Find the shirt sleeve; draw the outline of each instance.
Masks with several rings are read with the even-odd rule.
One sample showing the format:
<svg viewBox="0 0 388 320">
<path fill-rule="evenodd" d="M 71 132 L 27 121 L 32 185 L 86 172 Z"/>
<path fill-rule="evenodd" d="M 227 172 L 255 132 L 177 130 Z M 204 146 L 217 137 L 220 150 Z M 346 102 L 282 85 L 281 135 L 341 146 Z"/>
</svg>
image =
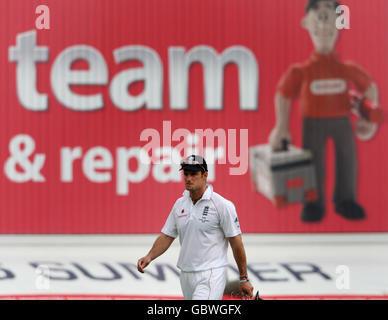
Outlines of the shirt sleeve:
<svg viewBox="0 0 388 320">
<path fill-rule="evenodd" d="M 164 226 L 161 231 L 164 234 L 171 237 L 176 238 L 178 235 L 176 223 L 175 214 L 175 207 L 176 203 L 175 203 L 166 221 Z"/>
<path fill-rule="evenodd" d="M 370 75 L 360 67 L 356 64 L 351 62 L 346 62 L 348 63 L 345 63 L 347 71 L 347 75 L 349 79 L 357 88 L 359 90 L 363 92 L 367 90 L 371 85 L 373 81 Z"/>
<path fill-rule="evenodd" d="M 220 217 L 220 224 L 226 238 L 228 238 L 236 236 L 242 233 L 240 227 L 240 226 L 235 207 L 233 203 L 229 203 L 223 207 L 225 208 L 224 209 Z"/>
<path fill-rule="evenodd" d="M 298 96 L 302 85 L 303 77 L 302 69 L 301 69 L 300 65 L 296 64 L 289 68 L 281 78 L 278 84 L 277 89 L 283 96 L 290 99 L 295 98 Z"/>
</svg>

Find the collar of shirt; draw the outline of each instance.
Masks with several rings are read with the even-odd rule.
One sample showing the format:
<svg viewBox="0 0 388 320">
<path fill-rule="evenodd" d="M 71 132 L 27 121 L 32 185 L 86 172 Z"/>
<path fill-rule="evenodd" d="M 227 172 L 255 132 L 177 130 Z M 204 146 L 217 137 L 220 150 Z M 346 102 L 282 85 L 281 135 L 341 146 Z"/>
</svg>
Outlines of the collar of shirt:
<svg viewBox="0 0 388 320">
<path fill-rule="evenodd" d="M 203 199 L 206 200 L 210 200 L 213 192 L 213 187 L 209 184 L 207 184 L 207 187 L 204 193 L 200 199 L 198 201 Z M 190 192 L 187 190 L 186 189 L 183 193 L 183 196 L 186 198 L 190 198 Z"/>
<path fill-rule="evenodd" d="M 315 51 L 311 56 L 311 60 L 314 61 L 338 61 L 339 59 L 338 54 L 334 51 L 330 53 L 327 55 L 325 55 L 321 53 Z"/>
</svg>

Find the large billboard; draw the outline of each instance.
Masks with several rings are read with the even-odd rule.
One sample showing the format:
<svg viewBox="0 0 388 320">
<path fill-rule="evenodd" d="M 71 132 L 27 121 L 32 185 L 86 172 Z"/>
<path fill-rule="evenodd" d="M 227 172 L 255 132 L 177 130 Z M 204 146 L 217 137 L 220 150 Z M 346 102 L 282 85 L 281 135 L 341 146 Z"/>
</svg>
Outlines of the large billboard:
<svg viewBox="0 0 388 320">
<path fill-rule="evenodd" d="M 384 110 L 387 101 L 388 41 L 386 36 L 388 3 L 384 0 L 365 1 L 348 0 L 335 9 L 335 36 L 324 26 L 332 8 L 322 8 L 323 14 L 315 14 L 317 7 L 305 11 L 306 0 L 147 0 L 85 1 L 69 0 L 41 1 L 8 0 L 0 2 L 0 82 L 1 98 L 0 161 L 3 170 L 0 179 L 0 234 L 77 233 L 156 233 L 160 231 L 175 201 L 184 191 L 182 174 L 179 170 L 179 160 L 194 152 L 204 155 L 209 165 L 208 181 L 216 192 L 235 203 L 243 233 L 330 232 L 388 232 L 388 154 L 387 149 L 388 125 L 373 117 L 374 111 L 358 112 L 348 93 L 355 89 L 363 106 L 376 106 Z M 288 153 L 266 162 L 268 174 L 258 169 L 250 156 L 258 146 L 267 145 L 271 134 L 283 115 L 275 109 L 285 101 L 291 103 L 289 112 L 290 154 L 295 150 L 298 168 L 289 173 L 276 173 L 271 169 L 289 168 Z M 303 217 L 303 201 L 318 201 L 321 205 L 321 217 L 310 219 Z M 305 163 L 309 162 L 318 173 L 307 183 Z M 318 148 L 322 161 L 317 164 L 317 152 L 304 154 L 308 145 Z M 319 41 L 333 42 L 334 50 L 326 52 Z M 278 196 L 279 180 L 291 194 Z M 363 214 L 353 218 L 343 211 L 355 212 L 363 207 Z M 306 185 L 310 188 L 298 193 Z"/>
<path fill-rule="evenodd" d="M 63 299 L 183 299 L 179 278 L 180 272 L 176 265 L 180 249 L 179 241 L 174 241 L 170 248 L 147 267 L 144 274 L 137 271 L 137 260 L 147 252 L 155 239 L 155 235 L 94 236 L 48 236 L 5 236 L 1 238 L 0 254 L 2 258 L 0 268 L 0 299 L 26 299 L 30 298 Z M 387 272 L 388 256 L 380 253 L 386 251 L 386 235 L 355 234 L 327 235 L 277 235 L 244 235 L 244 244 L 248 260 L 247 266 L 250 282 L 263 299 L 383 299 L 388 300 L 387 288 L 388 284 Z M 240 275 L 231 250 L 228 250 L 228 264 L 226 268 L 228 282 L 227 291 L 234 291 L 233 285 Z"/>
</svg>

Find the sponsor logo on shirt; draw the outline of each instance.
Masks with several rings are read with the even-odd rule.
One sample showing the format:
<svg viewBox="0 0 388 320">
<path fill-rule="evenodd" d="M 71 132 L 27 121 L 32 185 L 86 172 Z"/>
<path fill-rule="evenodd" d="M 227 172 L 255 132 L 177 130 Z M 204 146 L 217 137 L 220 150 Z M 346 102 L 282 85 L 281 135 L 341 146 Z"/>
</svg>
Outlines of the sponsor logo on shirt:
<svg viewBox="0 0 388 320">
<path fill-rule="evenodd" d="M 183 213 L 185 212 L 183 208 L 180 214 L 178 214 L 178 218 L 184 217 L 188 215 Z"/>
<path fill-rule="evenodd" d="M 315 80 L 311 82 L 310 89 L 313 94 L 318 95 L 323 95 L 340 94 L 346 91 L 347 85 L 345 80 L 341 79 L 323 79 L 319 80 Z"/>
</svg>

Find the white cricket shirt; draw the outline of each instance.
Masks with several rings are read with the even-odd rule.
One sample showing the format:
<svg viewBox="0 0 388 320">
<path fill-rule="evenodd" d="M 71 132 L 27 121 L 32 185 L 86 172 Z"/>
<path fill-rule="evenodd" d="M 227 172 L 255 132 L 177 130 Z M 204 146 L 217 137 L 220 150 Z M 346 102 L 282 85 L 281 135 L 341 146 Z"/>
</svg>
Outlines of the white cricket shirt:
<svg viewBox="0 0 388 320">
<path fill-rule="evenodd" d="M 175 238 L 179 235 L 179 239 L 181 248 L 177 264 L 178 268 L 185 272 L 202 271 L 228 265 L 227 254 L 228 243 L 226 238 L 233 237 L 241 234 L 240 227 L 235 207 L 232 202 L 215 193 L 211 185 L 207 185 L 207 188 L 200 200 L 194 205 L 190 197 L 189 191 L 185 190 L 182 197 L 177 200 L 172 209 L 162 230 L 162 233 Z"/>
</svg>

